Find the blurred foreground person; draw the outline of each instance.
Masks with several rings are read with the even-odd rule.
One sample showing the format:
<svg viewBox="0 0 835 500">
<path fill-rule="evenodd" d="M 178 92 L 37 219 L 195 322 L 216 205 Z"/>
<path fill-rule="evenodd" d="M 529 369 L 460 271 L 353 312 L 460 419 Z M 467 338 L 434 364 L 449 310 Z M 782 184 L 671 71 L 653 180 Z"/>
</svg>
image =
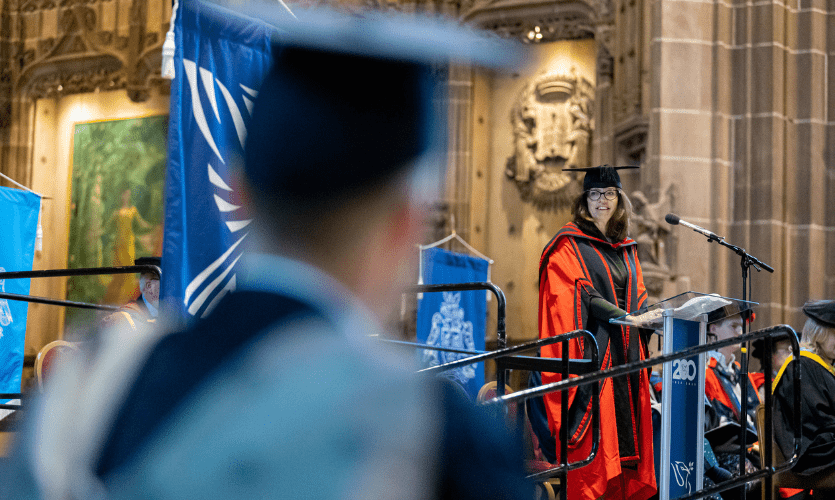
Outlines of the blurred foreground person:
<svg viewBox="0 0 835 500">
<path fill-rule="evenodd" d="M 437 380 L 417 377 L 413 352 L 393 352 L 369 336 L 386 334 L 382 326 L 400 302 L 400 291 L 413 274 L 404 263 L 417 255 L 415 247 L 440 166 L 425 156 L 439 153 L 443 131 L 434 117 L 431 64 L 444 62 L 468 35 L 445 41 L 436 28 L 432 37 L 416 36 L 415 25 L 334 16 L 329 22 L 309 29 L 303 20 L 285 29 L 310 31 L 285 37 L 256 101 L 241 181 L 257 240 L 238 274 L 238 287 L 191 328 L 150 339 L 105 334 L 98 350 L 45 400 L 8 476 L 0 481 L 6 498 L 85 499 L 334 499 L 531 498 L 534 491 L 524 479 L 520 439 L 508 432 L 499 416 L 475 409 L 456 389 Z"/>
</svg>

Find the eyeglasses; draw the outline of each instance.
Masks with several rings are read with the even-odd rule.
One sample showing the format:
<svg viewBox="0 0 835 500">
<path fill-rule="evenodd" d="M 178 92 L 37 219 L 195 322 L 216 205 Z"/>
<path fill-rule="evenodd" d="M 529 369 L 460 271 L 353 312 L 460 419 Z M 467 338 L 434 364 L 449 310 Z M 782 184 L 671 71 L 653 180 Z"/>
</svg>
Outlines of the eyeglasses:
<svg viewBox="0 0 835 500">
<path fill-rule="evenodd" d="M 608 200 L 613 200 L 617 198 L 618 192 L 617 190 L 608 190 L 604 192 L 602 191 L 591 190 L 587 192 L 589 200 L 595 201 L 599 199 L 602 195 Z"/>
</svg>

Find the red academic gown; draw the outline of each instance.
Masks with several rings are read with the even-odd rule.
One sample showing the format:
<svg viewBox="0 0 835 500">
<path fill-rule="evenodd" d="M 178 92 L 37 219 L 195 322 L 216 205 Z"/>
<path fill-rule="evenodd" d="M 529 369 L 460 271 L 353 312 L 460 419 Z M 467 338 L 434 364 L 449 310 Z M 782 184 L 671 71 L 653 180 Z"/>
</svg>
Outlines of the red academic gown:
<svg viewBox="0 0 835 500">
<path fill-rule="evenodd" d="M 539 333 L 544 338 L 584 328 L 594 334 L 599 346 L 603 369 L 646 358 L 646 346 L 637 329 L 610 324 L 607 320 L 623 313 L 617 306 L 616 276 L 626 277 L 623 293 L 625 310 L 630 313 L 641 307 L 647 299 L 635 241 L 629 238 L 612 245 L 592 230 L 584 232 L 572 222 L 561 229 L 544 250 L 540 265 Z M 601 383 L 600 398 L 601 433 L 598 453 L 590 465 L 568 473 L 567 500 L 593 500 L 605 494 L 607 500 L 645 500 L 657 492 L 654 467 L 648 372 L 642 370 L 616 379 L 606 379 Z M 594 384 L 569 389 L 569 427 L 568 460 L 574 462 L 586 459 L 591 448 L 591 394 Z M 557 453 L 559 456 L 560 392 L 553 392 L 544 397 L 551 433 L 558 438 Z M 576 359 L 591 359 L 582 339 L 569 341 L 569 356 Z M 541 348 L 542 357 L 558 357 L 562 351 L 559 343 Z M 543 384 L 561 380 L 560 374 L 542 373 Z"/>
<path fill-rule="evenodd" d="M 722 368 L 716 358 L 711 357 L 707 363 L 705 379 L 705 394 L 719 416 L 724 416 L 729 420 L 741 424 L 742 418 L 740 417 L 741 405 L 735 390 L 737 384 L 731 380 L 731 377 L 738 376 L 741 371 L 740 363 L 734 362 L 731 369 L 734 373 L 732 374 Z M 756 420 L 756 407 L 762 403 L 759 396 L 758 389 L 764 382 L 764 375 L 760 373 L 748 373 L 746 378 L 749 382 L 747 393 L 748 401 L 747 408 L 748 416 L 747 421 L 750 428 Z M 752 427 L 752 432 L 757 430 Z"/>
</svg>

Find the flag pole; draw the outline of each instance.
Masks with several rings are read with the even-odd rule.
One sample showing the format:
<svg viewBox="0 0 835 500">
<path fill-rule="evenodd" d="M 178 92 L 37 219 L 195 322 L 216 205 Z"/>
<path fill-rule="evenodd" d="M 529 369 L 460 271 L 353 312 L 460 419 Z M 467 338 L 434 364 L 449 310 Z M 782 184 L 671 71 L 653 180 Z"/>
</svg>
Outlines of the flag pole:
<svg viewBox="0 0 835 500">
<path fill-rule="evenodd" d="M 282 0 L 275 0 L 280 4 L 282 5 L 293 18 L 298 19 L 286 3 Z"/>
</svg>

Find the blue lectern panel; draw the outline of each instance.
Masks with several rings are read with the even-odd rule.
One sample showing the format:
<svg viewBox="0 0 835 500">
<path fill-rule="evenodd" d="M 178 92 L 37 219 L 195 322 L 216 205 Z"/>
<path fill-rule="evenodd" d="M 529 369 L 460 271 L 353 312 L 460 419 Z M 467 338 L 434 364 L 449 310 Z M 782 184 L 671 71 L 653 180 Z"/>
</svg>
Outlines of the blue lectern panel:
<svg viewBox="0 0 835 500">
<path fill-rule="evenodd" d="M 670 418 L 671 422 L 669 471 L 670 475 L 670 488 L 669 498 L 680 497 L 701 489 L 702 481 L 699 472 L 703 470 L 699 462 L 703 448 L 703 431 L 699 433 L 703 420 L 703 394 L 699 389 L 700 359 L 696 356 L 671 362 Z M 699 344 L 700 324 L 697 322 L 673 319 L 672 351 L 678 351 Z"/>
<path fill-rule="evenodd" d="M 656 473 L 659 480 L 659 498 L 665 500 L 686 496 L 701 489 L 703 485 L 704 419 L 704 354 L 664 363 L 662 403 L 661 455 Z M 669 310 L 664 312 L 664 353 L 668 354 L 698 345 L 703 341 L 704 327 L 702 323 L 674 318 Z"/>
</svg>

